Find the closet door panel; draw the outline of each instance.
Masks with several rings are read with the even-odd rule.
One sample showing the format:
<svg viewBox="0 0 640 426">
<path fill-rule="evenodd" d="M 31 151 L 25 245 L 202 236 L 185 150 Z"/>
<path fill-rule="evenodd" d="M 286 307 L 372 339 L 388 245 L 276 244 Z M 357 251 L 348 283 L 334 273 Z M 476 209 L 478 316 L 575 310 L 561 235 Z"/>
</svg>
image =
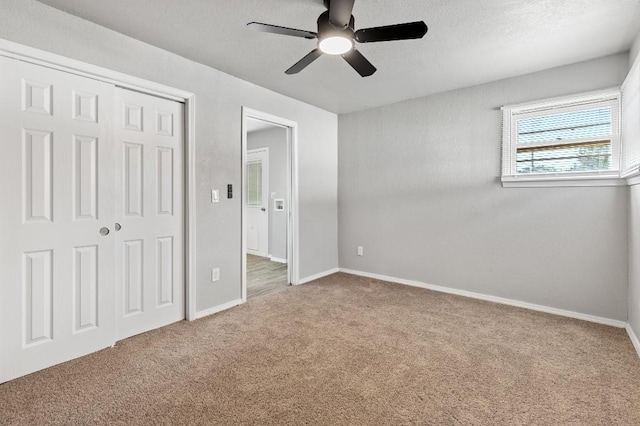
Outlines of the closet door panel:
<svg viewBox="0 0 640 426">
<path fill-rule="evenodd" d="M 114 273 L 115 240 L 112 233 L 101 235 L 101 228 L 112 229 L 114 217 L 114 179 L 113 124 L 114 86 L 49 68 L 0 56 L 0 190 L 3 206 L 0 210 L 0 268 L 2 272 L 0 290 L 0 383 L 110 346 L 115 342 Z"/>
</svg>

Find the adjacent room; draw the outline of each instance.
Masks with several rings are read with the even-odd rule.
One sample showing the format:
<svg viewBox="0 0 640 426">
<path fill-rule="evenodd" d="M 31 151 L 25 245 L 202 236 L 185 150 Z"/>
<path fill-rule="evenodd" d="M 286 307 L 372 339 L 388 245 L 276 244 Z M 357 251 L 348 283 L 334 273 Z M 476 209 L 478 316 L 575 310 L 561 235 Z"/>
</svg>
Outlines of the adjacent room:
<svg viewBox="0 0 640 426">
<path fill-rule="evenodd" d="M 0 0 L 0 197 L 0 424 L 254 424 L 639 425 L 640 417 L 640 0 L 481 0 L 473 1 L 305 0 L 232 2 L 219 0 Z"/>
<path fill-rule="evenodd" d="M 249 118 L 246 125 L 245 197 L 243 198 L 246 242 L 246 282 L 248 299 L 285 290 L 290 286 L 289 269 L 290 234 L 289 209 L 291 170 L 290 164 L 289 129 L 266 121 Z"/>
</svg>

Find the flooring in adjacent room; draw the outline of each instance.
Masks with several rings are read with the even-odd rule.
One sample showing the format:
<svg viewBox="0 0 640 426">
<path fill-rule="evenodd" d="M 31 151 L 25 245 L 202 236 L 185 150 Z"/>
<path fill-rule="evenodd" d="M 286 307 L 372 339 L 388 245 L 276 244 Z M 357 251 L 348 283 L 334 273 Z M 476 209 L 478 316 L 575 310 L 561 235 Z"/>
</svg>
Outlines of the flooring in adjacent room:
<svg viewBox="0 0 640 426">
<path fill-rule="evenodd" d="M 136 424 L 247 424 L 368 425 L 395 424 L 472 425 L 565 424 L 594 425 L 640 425 L 640 360 L 625 330 L 578 320 L 340 273 L 283 291 L 254 299 L 243 305 L 193 322 L 181 322 L 124 340 L 112 348 L 0 385 L 0 424 Z"/>
<path fill-rule="evenodd" d="M 279 292 L 285 290 L 290 287 L 288 282 L 287 269 L 287 264 L 272 261 L 268 258 L 247 254 L 247 299 L 253 299 L 253 298 Z"/>
</svg>

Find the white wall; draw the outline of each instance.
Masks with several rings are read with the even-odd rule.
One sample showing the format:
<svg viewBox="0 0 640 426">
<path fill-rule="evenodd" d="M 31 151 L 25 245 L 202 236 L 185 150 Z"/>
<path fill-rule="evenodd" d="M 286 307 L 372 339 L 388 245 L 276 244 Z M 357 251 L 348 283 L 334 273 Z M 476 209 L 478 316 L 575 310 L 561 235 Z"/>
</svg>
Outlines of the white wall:
<svg viewBox="0 0 640 426">
<path fill-rule="evenodd" d="M 629 55 L 629 67 L 630 69 L 637 57 L 640 52 L 640 32 L 636 37 L 632 44 L 630 48 Z"/>
<path fill-rule="evenodd" d="M 640 185 L 635 185 L 630 187 L 629 196 L 629 213 L 628 235 L 629 241 L 628 248 L 629 270 L 628 281 L 629 285 L 628 292 L 628 320 L 631 328 L 637 337 L 640 337 Z M 629 58 L 629 69 L 637 59 L 640 49 L 640 33 L 631 47 Z M 640 117 L 636 117 L 639 121 Z"/>
<path fill-rule="evenodd" d="M 636 336 L 640 337 L 640 185 L 635 185 L 630 187 L 629 204 L 629 279 L 628 302 L 628 320 L 630 325 Z"/>
<path fill-rule="evenodd" d="M 287 170 L 287 130 L 279 127 L 247 133 L 247 149 L 269 148 L 269 190 L 267 195 L 268 199 L 269 229 L 269 255 L 279 259 L 287 259 L 287 216 L 286 211 L 274 211 L 274 199 L 285 199 L 285 209 L 289 202 L 288 197 Z M 276 193 L 274 197 L 270 197 L 272 193 Z"/>
<path fill-rule="evenodd" d="M 620 54 L 609 57 L 346 115 L 339 116 L 339 233 L 340 267 L 433 284 L 619 320 L 627 320 L 627 187 L 551 188 L 502 188 L 500 181 L 501 141 L 501 106 L 621 85 L 628 68 L 628 55 Z M 356 248 L 364 245 L 364 257 L 356 256 Z"/>
<path fill-rule="evenodd" d="M 241 209 L 240 190 L 242 163 L 241 158 L 241 107 L 245 106 L 298 122 L 299 128 L 299 187 L 300 245 L 299 271 L 302 278 L 338 267 L 337 246 L 337 119 L 336 115 L 238 79 L 208 67 L 143 43 L 31 0 L 2 0 L 0 16 L 0 37 L 9 40 L 192 92 L 196 98 L 197 257 L 197 310 L 205 310 L 240 298 L 241 252 Z M 235 197 L 230 200 L 223 198 L 219 204 L 210 204 L 210 190 L 218 188 L 224 196 L 228 182 L 234 185 Z M 213 266 L 221 267 L 221 280 L 214 285 L 209 282 L 210 271 Z M 202 40 L 202 48 L 207 48 L 207 42 Z"/>
</svg>

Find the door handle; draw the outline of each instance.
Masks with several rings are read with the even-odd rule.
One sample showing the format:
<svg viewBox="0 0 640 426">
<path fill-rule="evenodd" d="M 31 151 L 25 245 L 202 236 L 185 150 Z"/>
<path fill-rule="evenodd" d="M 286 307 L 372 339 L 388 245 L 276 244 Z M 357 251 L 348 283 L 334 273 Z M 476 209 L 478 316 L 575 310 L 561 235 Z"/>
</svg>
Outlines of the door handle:
<svg viewBox="0 0 640 426">
<path fill-rule="evenodd" d="M 264 211 L 262 212 L 266 211 L 266 208 L 262 207 L 264 208 L 261 208 L 261 211 Z"/>
<path fill-rule="evenodd" d="M 114 227 L 115 231 L 118 231 L 122 228 L 120 224 L 119 223 L 115 223 L 115 226 Z"/>
<path fill-rule="evenodd" d="M 109 228 L 105 227 L 101 227 L 103 228 L 100 228 L 99 232 L 101 236 L 107 236 L 110 232 Z"/>
</svg>

